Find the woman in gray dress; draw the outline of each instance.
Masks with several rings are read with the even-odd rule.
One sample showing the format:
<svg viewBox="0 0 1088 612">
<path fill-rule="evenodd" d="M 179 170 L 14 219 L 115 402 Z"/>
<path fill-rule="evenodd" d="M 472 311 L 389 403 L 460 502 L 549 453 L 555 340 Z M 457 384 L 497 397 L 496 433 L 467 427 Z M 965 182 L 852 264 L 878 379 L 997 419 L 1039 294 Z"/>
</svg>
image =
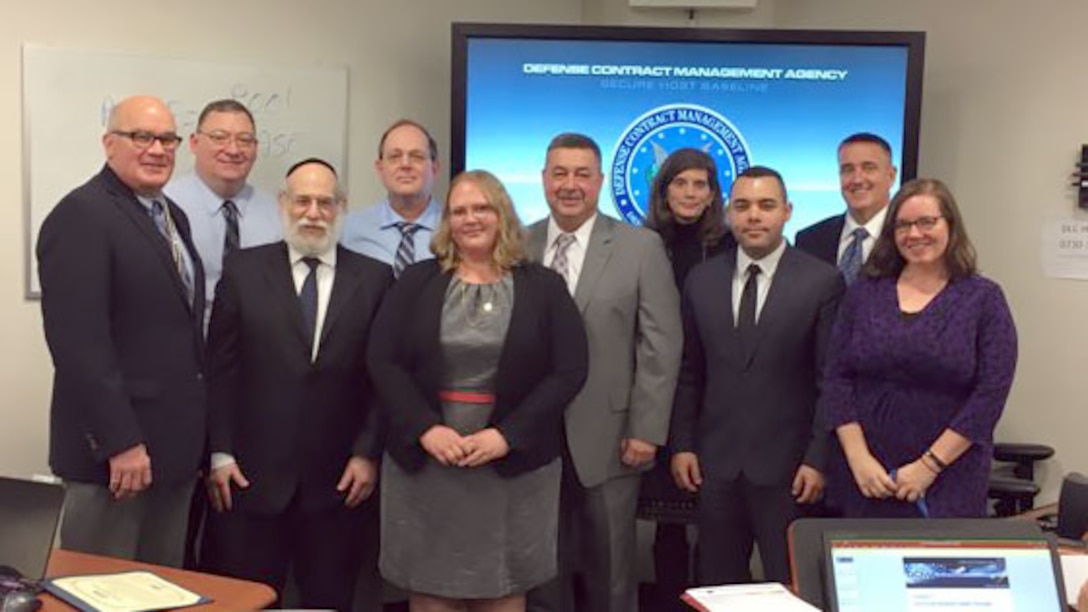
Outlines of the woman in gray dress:
<svg viewBox="0 0 1088 612">
<path fill-rule="evenodd" d="M 522 230 L 504 186 L 488 172 L 471 171 L 454 178 L 432 246 L 436 259 L 407 267 L 387 297 L 377 317 L 367 360 L 388 430 L 381 485 L 382 522 L 380 568 L 386 579 L 410 592 L 411 611 L 524 611 L 526 591 L 555 577 L 563 410 L 583 385 L 587 367 L 587 345 L 581 318 L 560 277 L 549 269 L 526 261 L 521 242 Z"/>
</svg>

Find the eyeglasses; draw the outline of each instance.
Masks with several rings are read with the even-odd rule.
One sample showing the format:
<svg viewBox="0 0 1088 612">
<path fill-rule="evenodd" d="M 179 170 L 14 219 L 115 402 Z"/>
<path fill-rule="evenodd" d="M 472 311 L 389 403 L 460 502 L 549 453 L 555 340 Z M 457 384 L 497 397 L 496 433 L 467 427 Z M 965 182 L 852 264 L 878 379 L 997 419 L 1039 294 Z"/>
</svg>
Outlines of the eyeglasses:
<svg viewBox="0 0 1088 612">
<path fill-rule="evenodd" d="M 303 195 L 290 195 L 290 201 L 295 208 L 301 211 L 308 210 L 312 205 L 316 204 L 321 214 L 327 216 L 333 212 L 340 202 L 340 199 L 335 197 Z"/>
<path fill-rule="evenodd" d="M 933 230 L 937 224 L 943 217 L 939 216 L 923 216 L 911 221 L 897 220 L 894 225 L 894 230 L 896 233 L 903 234 L 909 233 L 910 229 L 915 226 L 922 232 L 927 232 Z"/>
<path fill-rule="evenodd" d="M 427 153 L 418 150 L 408 151 L 409 152 L 396 151 L 382 155 L 382 161 L 388 165 L 395 166 L 406 162 L 412 165 L 420 166 L 430 161 L 430 157 Z"/>
<path fill-rule="evenodd" d="M 109 133 L 119 136 L 127 138 L 136 146 L 141 149 L 146 149 L 151 147 L 155 141 L 159 142 L 164 150 L 169 151 L 174 151 L 183 139 L 175 133 L 171 133 L 156 134 L 150 131 L 140 130 L 126 131 L 114 130 Z"/>
<path fill-rule="evenodd" d="M 242 133 L 232 134 L 228 132 L 218 130 L 210 132 L 198 131 L 198 133 L 208 138 L 215 146 L 228 146 L 232 140 L 239 148 L 253 148 L 258 144 L 258 140 L 254 134 L 250 133 Z"/>
</svg>

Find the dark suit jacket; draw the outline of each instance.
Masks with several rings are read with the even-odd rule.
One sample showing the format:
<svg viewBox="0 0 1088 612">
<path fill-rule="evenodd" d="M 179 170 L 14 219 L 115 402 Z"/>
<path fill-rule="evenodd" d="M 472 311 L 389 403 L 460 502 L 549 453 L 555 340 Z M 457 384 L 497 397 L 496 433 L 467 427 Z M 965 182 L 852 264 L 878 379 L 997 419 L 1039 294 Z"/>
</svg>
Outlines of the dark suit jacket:
<svg viewBox="0 0 1088 612">
<path fill-rule="evenodd" d="M 798 232 L 795 239 L 796 247 L 833 266 L 838 266 L 838 252 L 841 236 L 845 223 L 845 213 L 825 219 Z"/>
<path fill-rule="evenodd" d="M 194 297 L 190 304 L 167 242 L 158 231 L 148 211 L 108 167 L 63 198 L 43 222 L 37 243 L 44 329 L 55 367 L 50 428 L 50 466 L 57 475 L 73 481 L 108 483 L 108 458 L 139 443 L 148 445 L 154 483 L 179 482 L 195 478 L 203 456 L 206 417 L 202 363 L 203 268 L 191 240 L 187 216 L 173 203 L 166 199 L 178 231 L 191 256 Z"/>
<path fill-rule="evenodd" d="M 292 276 L 287 246 L 282 241 L 237 252 L 228 259 L 217 293 L 208 335 L 209 398 L 211 451 L 231 453 L 250 482 L 249 488 L 235 493 L 238 510 L 272 514 L 281 511 L 297 491 L 306 510 L 344 503 L 335 487 L 351 455 L 374 458 L 380 454 L 365 359 L 373 319 L 392 280 L 391 267 L 338 246 L 335 274 L 316 358 L 313 362 L 300 304 Z"/>
<path fill-rule="evenodd" d="M 683 363 L 674 407 L 670 445 L 676 452 L 691 451 L 698 455 L 704 478 L 733 479 L 742 473 L 752 482 L 762 485 L 789 484 L 801 462 L 823 470 L 828 434 L 814 416 L 826 344 L 845 285 L 837 270 L 794 248 L 787 247 L 778 265 L 757 326 L 757 347 L 747 358 L 740 349 L 732 311 L 732 280 L 736 264 L 736 249 L 697 266 L 688 276 L 682 300 L 685 340 Z"/>
<path fill-rule="evenodd" d="M 581 318 L 559 274 L 535 264 L 524 264 L 513 267 L 514 305 L 495 377 L 496 404 L 490 422 L 507 440 L 511 453 L 494 463 L 497 473 L 509 477 L 543 466 L 559 456 L 562 446 L 562 413 L 584 384 L 588 365 L 587 341 Z M 369 352 L 369 368 L 389 425 L 388 452 L 401 467 L 411 472 L 422 468 L 427 456 L 418 439 L 431 427 L 443 423 L 440 402 L 443 357 L 440 341 L 441 310 L 452 273 L 442 272 L 438 263 L 432 260 L 406 268 L 381 308 Z"/>
</svg>

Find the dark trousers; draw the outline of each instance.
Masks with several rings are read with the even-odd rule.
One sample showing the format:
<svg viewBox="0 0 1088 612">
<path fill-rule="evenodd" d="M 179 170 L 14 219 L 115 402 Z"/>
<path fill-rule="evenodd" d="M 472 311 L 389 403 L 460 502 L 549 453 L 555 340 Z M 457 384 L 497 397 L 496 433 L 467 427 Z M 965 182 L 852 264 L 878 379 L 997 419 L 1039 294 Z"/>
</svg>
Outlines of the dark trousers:
<svg viewBox="0 0 1088 612">
<path fill-rule="evenodd" d="M 353 510 L 338 506 L 318 511 L 303 511 L 296 497 L 283 512 L 275 515 L 264 515 L 233 510 L 209 517 L 206 526 L 215 554 L 210 571 L 240 578 L 270 584 L 282 596 L 289 569 L 293 569 L 293 574 L 298 587 L 300 607 L 333 609 L 346 612 L 351 610 L 356 582 L 366 549 L 376 549 L 378 544 L 374 527 L 377 523 L 377 509 L 371 498 Z"/>
<path fill-rule="evenodd" d="M 801 510 L 794 500 L 788 483 L 770 486 L 754 485 L 742 475 L 734 480 L 705 480 L 701 488 L 697 516 L 699 538 L 696 567 L 698 583 L 708 585 L 751 582 L 750 559 L 754 544 L 758 544 L 766 580 L 788 584 L 790 580 L 787 540 L 787 530 L 790 523 L 801 515 Z"/>
<path fill-rule="evenodd" d="M 655 527 L 655 535 L 652 549 L 654 562 L 655 580 L 655 612 L 684 612 L 691 609 L 680 600 L 680 595 L 691 586 L 691 550 L 687 535 L 687 525 L 682 524 L 658 522 Z"/>
</svg>

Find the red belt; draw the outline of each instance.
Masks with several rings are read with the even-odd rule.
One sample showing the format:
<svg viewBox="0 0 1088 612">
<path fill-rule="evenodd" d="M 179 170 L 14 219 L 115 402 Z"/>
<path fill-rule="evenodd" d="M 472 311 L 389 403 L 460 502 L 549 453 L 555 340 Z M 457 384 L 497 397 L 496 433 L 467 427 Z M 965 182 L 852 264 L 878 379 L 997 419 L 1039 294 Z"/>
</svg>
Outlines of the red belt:
<svg viewBox="0 0 1088 612">
<path fill-rule="evenodd" d="M 486 393 L 449 390 L 444 390 L 439 392 L 439 398 L 444 401 L 453 402 L 475 404 L 492 404 L 495 400 L 494 394 Z"/>
</svg>

